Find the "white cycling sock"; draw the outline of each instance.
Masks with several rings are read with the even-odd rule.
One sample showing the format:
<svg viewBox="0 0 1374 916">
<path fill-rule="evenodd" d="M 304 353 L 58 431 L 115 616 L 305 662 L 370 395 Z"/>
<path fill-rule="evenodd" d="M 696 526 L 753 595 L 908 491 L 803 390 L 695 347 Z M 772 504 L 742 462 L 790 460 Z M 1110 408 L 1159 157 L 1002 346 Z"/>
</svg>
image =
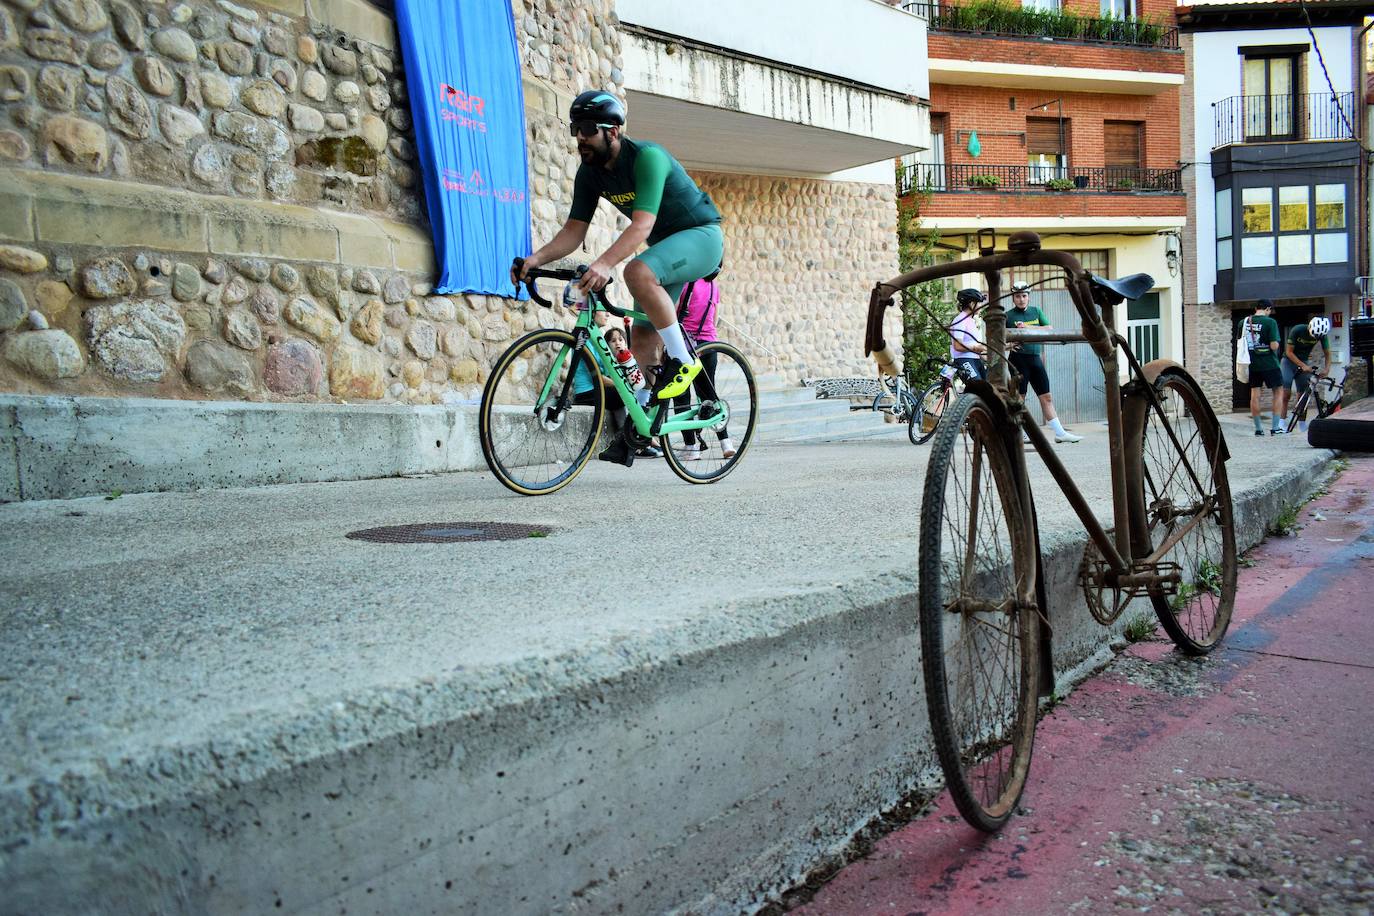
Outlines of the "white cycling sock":
<svg viewBox="0 0 1374 916">
<path fill-rule="evenodd" d="M 1057 435 L 1062 436 L 1066 434 L 1066 432 L 1059 418 L 1055 417 L 1054 419 L 1050 420 L 1048 424 Z"/>
<path fill-rule="evenodd" d="M 675 322 L 669 328 L 659 328 L 658 332 L 663 342 L 668 356 L 676 359 L 685 364 L 690 363 L 692 358 L 679 324 Z"/>
</svg>

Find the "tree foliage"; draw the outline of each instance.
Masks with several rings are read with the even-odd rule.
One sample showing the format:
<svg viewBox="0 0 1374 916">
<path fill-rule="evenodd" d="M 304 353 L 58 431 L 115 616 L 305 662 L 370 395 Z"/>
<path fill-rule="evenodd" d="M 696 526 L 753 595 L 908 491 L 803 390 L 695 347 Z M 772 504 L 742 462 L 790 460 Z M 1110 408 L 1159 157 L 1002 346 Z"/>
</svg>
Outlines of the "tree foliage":
<svg viewBox="0 0 1374 916">
<path fill-rule="evenodd" d="M 934 374 L 927 367 L 927 361 L 933 357 L 943 359 L 949 355 L 949 337 L 946 327 L 952 322 L 955 309 L 952 281 L 939 281 L 910 287 L 902 291 L 901 306 L 903 325 L 903 366 L 909 384 L 918 389 L 929 383 Z M 914 189 L 898 208 L 898 250 L 900 271 L 904 273 L 919 267 L 929 266 L 948 258 L 939 254 L 936 246 L 939 239 L 938 230 L 924 228 L 919 215 L 920 207 L 930 199 L 930 189 Z"/>
</svg>

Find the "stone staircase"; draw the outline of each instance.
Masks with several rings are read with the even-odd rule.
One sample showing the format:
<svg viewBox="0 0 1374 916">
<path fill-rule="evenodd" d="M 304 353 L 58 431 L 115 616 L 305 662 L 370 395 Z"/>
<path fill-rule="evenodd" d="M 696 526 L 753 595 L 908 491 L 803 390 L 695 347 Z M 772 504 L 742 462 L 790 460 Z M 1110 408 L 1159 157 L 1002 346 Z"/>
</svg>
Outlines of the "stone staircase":
<svg viewBox="0 0 1374 916">
<path fill-rule="evenodd" d="M 755 440 L 762 443 L 806 443 L 873 438 L 906 437 L 905 425 L 884 422 L 884 415 L 868 410 L 850 411 L 850 400 L 844 398 L 818 399 L 813 389 L 785 381 L 781 375 L 765 374 L 756 377 L 760 411 Z"/>
</svg>

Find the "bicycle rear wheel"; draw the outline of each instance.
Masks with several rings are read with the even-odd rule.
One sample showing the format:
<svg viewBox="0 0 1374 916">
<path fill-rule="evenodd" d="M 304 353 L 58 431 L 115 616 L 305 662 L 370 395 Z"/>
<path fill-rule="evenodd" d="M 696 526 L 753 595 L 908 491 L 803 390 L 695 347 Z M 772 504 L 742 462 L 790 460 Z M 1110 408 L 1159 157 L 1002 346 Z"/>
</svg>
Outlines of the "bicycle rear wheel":
<svg viewBox="0 0 1374 916">
<path fill-rule="evenodd" d="M 674 473 L 690 483 L 703 484 L 714 483 L 730 473 L 742 459 L 752 440 L 758 416 L 758 395 L 752 370 L 745 356 L 732 345 L 718 340 L 698 346 L 697 355 L 703 362 L 703 368 L 686 394 L 675 400 L 671 410 L 676 414 L 691 408 L 719 418 L 718 422 L 697 432 L 693 439 L 702 446 L 699 450 L 689 450 L 686 443 L 664 443 L 664 456 Z"/>
<path fill-rule="evenodd" d="M 1233 612 L 1237 578 L 1234 521 L 1222 432 L 1194 380 L 1180 369 L 1164 371 L 1154 383 L 1163 407 L 1162 416 L 1142 397 L 1133 398 L 1127 443 L 1127 473 L 1136 558 L 1146 556 L 1172 538 L 1176 543 L 1159 559 L 1177 565 L 1181 580 L 1173 594 L 1160 587 L 1149 592 L 1160 623 L 1178 647 L 1190 655 L 1208 654 L 1223 639 Z"/>
<path fill-rule="evenodd" d="M 479 413 L 479 435 L 486 463 L 501 484 L 522 495 L 540 495 L 554 492 L 571 482 L 584 468 L 596 447 L 604 413 L 605 395 L 595 363 L 587 349 L 573 351 L 573 334 L 559 329 L 539 329 L 518 340 L 497 361 L 486 384 Z M 579 384 L 590 386 L 579 394 L 576 390 Z"/>
<path fill-rule="evenodd" d="M 950 403 L 950 388 L 941 381 L 937 381 L 926 388 L 917 399 L 916 407 L 908 425 L 909 440 L 914 444 L 921 444 L 929 440 L 939 426 L 941 416 Z"/>
<path fill-rule="evenodd" d="M 993 411 L 981 396 L 966 392 L 946 410 L 935 437 L 926 474 L 920 521 L 919 598 L 922 665 L 931 726 L 939 758 L 955 805 L 970 825 L 984 831 L 996 831 L 1010 816 L 1024 789 L 1033 747 L 1039 683 L 1039 621 L 1034 600 L 1034 547 L 1011 456 Z"/>
</svg>

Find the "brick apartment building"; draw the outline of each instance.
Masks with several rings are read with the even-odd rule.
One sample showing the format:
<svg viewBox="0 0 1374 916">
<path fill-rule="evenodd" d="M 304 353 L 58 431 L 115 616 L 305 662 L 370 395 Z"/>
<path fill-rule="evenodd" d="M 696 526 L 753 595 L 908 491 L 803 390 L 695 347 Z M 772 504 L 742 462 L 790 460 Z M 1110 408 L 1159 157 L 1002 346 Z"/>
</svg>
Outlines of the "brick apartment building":
<svg viewBox="0 0 1374 916">
<path fill-rule="evenodd" d="M 1179 93 L 1184 80 L 1184 60 L 1173 24 L 1173 6 L 1165 0 L 1138 0 L 1108 8 L 1112 0 L 1080 0 L 1005 8 L 998 16 L 956 1 L 921 7 L 929 20 L 932 149 L 903 159 L 899 180 L 906 205 L 919 205 L 923 227 L 939 229 L 942 249 L 960 259 L 975 255 L 974 232 L 987 226 L 997 230 L 1002 245 L 1008 233 L 1025 228 L 1041 233 L 1045 246 L 1076 251 L 1087 268 L 1113 276 L 1146 271 L 1156 279 L 1154 291 L 1121 313 L 1122 328 L 1143 358 L 1183 357 L 1181 308 L 1186 297 L 1178 264 L 1179 236 L 1187 220 L 1179 157 Z M 1051 349 L 1045 354 L 1057 405 L 1068 421 L 1103 416 L 1100 370 L 1086 349 Z M 1063 283 L 1047 274 L 1014 279 L 1047 280 L 1031 296 L 1056 325 L 1077 324 Z M 932 193 L 923 203 L 916 192 L 924 186 Z"/>
</svg>

